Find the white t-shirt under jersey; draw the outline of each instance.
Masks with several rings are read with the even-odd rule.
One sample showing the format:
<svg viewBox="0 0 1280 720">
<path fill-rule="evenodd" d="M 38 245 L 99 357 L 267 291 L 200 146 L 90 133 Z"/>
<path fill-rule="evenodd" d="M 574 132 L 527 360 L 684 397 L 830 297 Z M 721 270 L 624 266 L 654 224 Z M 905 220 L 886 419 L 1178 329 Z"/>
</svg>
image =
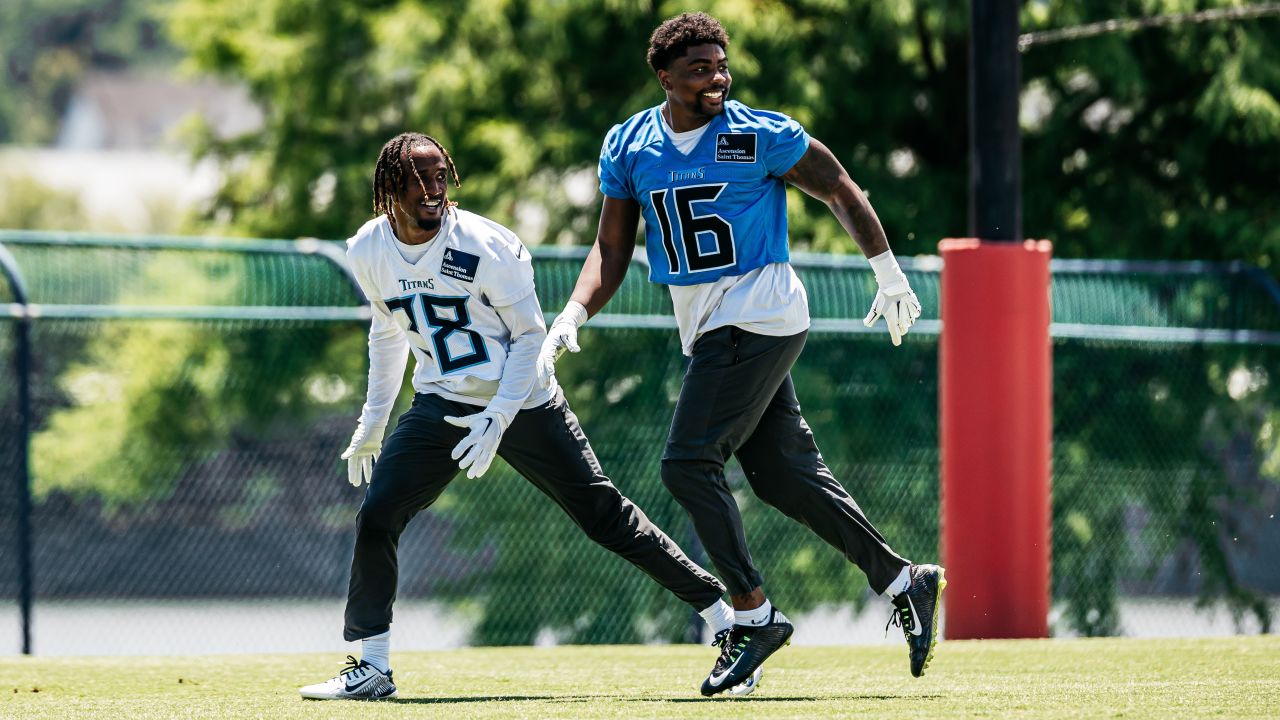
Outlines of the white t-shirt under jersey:
<svg viewBox="0 0 1280 720">
<path fill-rule="evenodd" d="M 407 261 L 385 215 L 371 219 L 348 242 L 348 261 L 353 274 L 374 308 L 370 334 L 370 387 L 363 420 L 372 424 L 385 424 L 403 375 L 406 345 L 414 356 L 413 390 L 476 405 L 488 405 L 508 371 L 533 376 L 533 350 L 526 367 L 505 367 L 509 352 L 514 352 L 513 335 L 540 344 L 545 327 L 534 291 L 534 279 L 529 252 L 511 231 L 481 216 L 455 208 L 448 212 L 440 229 L 415 262 Z M 531 393 L 508 399 L 511 412 L 540 405 L 550 400 L 555 388 L 534 385 Z"/>
<path fill-rule="evenodd" d="M 669 285 L 684 355 L 692 355 L 694 344 L 702 334 L 718 328 L 732 325 L 757 334 L 776 336 L 794 335 L 809 328 L 810 318 L 805 288 L 789 263 L 772 263 L 738 276 L 726 276 L 710 283 L 683 286 Z M 710 123 L 690 131 L 677 134 L 662 116 L 664 130 L 680 152 L 687 154 L 695 147 Z"/>
</svg>

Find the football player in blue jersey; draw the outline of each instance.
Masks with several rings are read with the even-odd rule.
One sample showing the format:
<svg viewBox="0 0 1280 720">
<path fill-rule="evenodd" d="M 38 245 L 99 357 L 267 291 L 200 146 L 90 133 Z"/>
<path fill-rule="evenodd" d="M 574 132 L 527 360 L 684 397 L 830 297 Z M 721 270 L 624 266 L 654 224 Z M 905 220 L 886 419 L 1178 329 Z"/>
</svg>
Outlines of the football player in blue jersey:
<svg viewBox="0 0 1280 720">
<path fill-rule="evenodd" d="M 357 428 L 342 458 L 348 461 L 348 478 L 353 485 L 369 484 L 356 520 L 356 540 L 345 615 L 344 639 L 362 642 L 362 656 L 333 679 L 299 689 L 305 699 L 388 699 L 396 696 L 389 659 L 392 607 L 397 591 L 399 538 L 411 518 L 434 503 L 453 478 L 463 471 L 471 478 L 483 476 L 496 454 L 556 503 L 594 541 L 626 559 L 701 614 L 713 632 L 728 632 L 733 623 L 733 612 L 721 597 L 726 587 L 697 565 L 606 477 L 575 416 L 555 382 L 537 382 L 534 362 L 546 332 L 529 253 L 514 233 L 492 221 L 457 207 L 448 197 L 449 181 L 459 182 L 451 157 L 434 138 L 405 132 L 385 144 L 374 170 L 374 216 L 348 242 L 348 266 L 371 304 L 368 393 Z M 415 358 L 413 401 L 383 446 L 383 436 L 410 354 Z M 750 694 L 760 674 L 754 673 L 733 685 L 732 694 Z"/>
<path fill-rule="evenodd" d="M 722 651 L 701 690 L 705 696 L 723 692 L 790 640 L 793 624 L 768 601 L 747 545 L 738 508 L 725 480 L 724 465 L 735 454 L 756 496 L 813 530 L 865 573 L 873 590 L 888 599 L 908 641 L 911 674 L 920 677 L 933 654 L 940 596 L 945 584 L 942 567 L 912 563 L 895 552 L 825 465 L 799 407 L 790 372 L 804 345 L 810 321 L 805 289 L 788 261 L 787 182 L 825 203 L 869 259 L 879 288 L 865 322 L 869 327 L 883 316 L 893 345 L 898 346 L 922 310 L 868 200 L 829 149 L 784 114 L 754 109 L 730 99 L 729 38 L 717 20 L 703 13 L 686 13 L 662 23 L 651 36 L 648 57 L 666 100 L 614 126 L 605 138 L 599 162 L 600 187 L 604 197 L 597 238 L 564 311 L 554 321 L 537 359 L 540 376 L 550 377 L 560 353 L 578 350 L 577 329 L 616 293 L 631 260 L 639 219 L 643 216 L 651 281 L 669 286 L 684 354 L 690 356 L 662 460 L 662 480 L 692 518 L 697 533 L 730 592 L 737 623 L 716 639 Z"/>
</svg>

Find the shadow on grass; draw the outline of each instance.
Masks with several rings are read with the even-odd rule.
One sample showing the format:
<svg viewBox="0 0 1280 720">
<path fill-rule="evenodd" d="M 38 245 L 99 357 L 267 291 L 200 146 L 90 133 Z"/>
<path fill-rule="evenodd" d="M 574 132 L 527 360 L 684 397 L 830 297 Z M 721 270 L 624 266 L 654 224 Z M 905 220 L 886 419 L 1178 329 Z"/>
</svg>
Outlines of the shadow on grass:
<svg viewBox="0 0 1280 720">
<path fill-rule="evenodd" d="M 566 703 L 589 702 L 613 697 L 594 695 L 583 696 L 575 695 L 496 695 L 494 696 L 437 697 L 399 698 L 388 702 L 392 704 L 455 704 L 487 702 L 552 701 Z"/>
<path fill-rule="evenodd" d="M 777 696 L 773 695 L 737 698 L 721 697 L 659 698 L 610 695 L 512 695 L 444 697 L 400 698 L 389 702 L 396 704 L 422 704 L 433 705 L 493 702 L 550 701 L 556 703 L 581 703 L 607 700 L 655 704 L 672 703 L 697 703 L 714 702 L 747 703 L 808 702 L 829 702 L 835 700 L 858 701 L 896 701 L 909 698 L 915 700 L 931 700 L 945 698 L 944 694 L 928 694 L 906 693 L 896 695 L 858 694 L 849 694 L 816 696 L 806 695 Z"/>
<path fill-rule="evenodd" d="M 712 702 L 747 703 L 786 702 L 828 702 L 836 700 L 853 701 L 897 701 L 905 699 L 922 700 L 943 699 L 944 694 L 927 694 L 905 693 L 898 695 L 854 694 L 848 694 L 815 696 L 809 695 L 755 695 L 738 698 L 727 697 L 697 698 L 618 698 L 635 702 L 662 703 L 689 703 Z"/>
</svg>

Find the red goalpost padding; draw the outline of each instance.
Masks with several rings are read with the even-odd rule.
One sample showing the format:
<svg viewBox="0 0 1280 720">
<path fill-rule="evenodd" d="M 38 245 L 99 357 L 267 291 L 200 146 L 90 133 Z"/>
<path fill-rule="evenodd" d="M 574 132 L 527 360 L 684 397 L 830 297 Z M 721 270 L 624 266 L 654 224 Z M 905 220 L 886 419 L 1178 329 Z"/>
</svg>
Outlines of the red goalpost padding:
<svg viewBox="0 0 1280 720">
<path fill-rule="evenodd" d="M 994 242 L 971 239 L 947 239 L 938 245 L 944 262 L 941 280 L 942 333 L 940 341 L 941 553 L 949 584 L 945 599 L 946 637 L 953 639 L 1047 637 L 1050 596 L 1050 468 L 1052 421 L 1051 406 L 1050 271 L 1051 243 L 1046 241 Z"/>
</svg>

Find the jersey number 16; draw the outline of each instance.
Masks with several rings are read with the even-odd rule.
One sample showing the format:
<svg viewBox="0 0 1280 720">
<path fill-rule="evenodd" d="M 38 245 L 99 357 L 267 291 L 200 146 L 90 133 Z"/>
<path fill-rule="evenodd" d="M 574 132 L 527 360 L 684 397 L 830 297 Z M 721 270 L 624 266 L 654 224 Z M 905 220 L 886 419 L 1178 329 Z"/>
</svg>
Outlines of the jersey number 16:
<svg viewBox="0 0 1280 720">
<path fill-rule="evenodd" d="M 726 187 L 725 182 L 658 190 L 650 192 L 650 199 L 659 223 L 663 246 L 672 275 L 705 271 L 731 266 L 737 262 L 732 227 L 722 216 L 712 213 L 695 215 L 694 203 L 714 201 Z M 668 207 L 668 195 L 672 197 L 680 239 L 677 245 L 670 211 Z M 711 247 L 704 251 L 699 237 L 709 237 Z"/>
</svg>

